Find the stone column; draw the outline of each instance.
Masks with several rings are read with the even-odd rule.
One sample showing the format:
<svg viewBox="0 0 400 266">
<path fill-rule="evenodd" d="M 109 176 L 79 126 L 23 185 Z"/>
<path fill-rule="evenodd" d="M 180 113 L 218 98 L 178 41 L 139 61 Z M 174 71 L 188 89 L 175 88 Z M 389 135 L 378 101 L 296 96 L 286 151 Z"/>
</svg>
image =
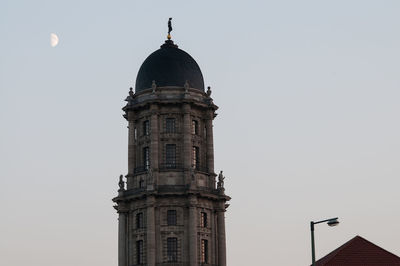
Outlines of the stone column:
<svg viewBox="0 0 400 266">
<path fill-rule="evenodd" d="M 211 221 L 212 235 L 211 247 L 212 247 L 211 255 L 212 255 L 211 263 L 215 265 L 218 265 L 218 241 L 217 222 L 217 212 L 214 210 L 212 213 Z"/>
<path fill-rule="evenodd" d="M 206 131 L 207 155 L 207 166 L 209 173 L 214 173 L 214 155 L 213 136 L 213 124 L 212 126 L 213 118 L 213 113 L 211 110 L 208 115 L 208 117 L 206 121 Z"/>
<path fill-rule="evenodd" d="M 155 200 L 154 196 L 149 196 L 147 199 L 147 243 L 146 247 L 147 253 L 147 264 L 145 265 L 151 266 L 155 266 L 156 260 L 156 252 L 155 231 L 155 213 L 154 206 Z"/>
<path fill-rule="evenodd" d="M 131 265 L 134 261 L 135 263 L 135 253 L 133 252 L 136 248 L 136 242 L 133 234 L 132 233 L 133 228 L 134 230 L 135 223 L 134 225 L 135 220 L 133 218 L 133 212 L 131 211 L 129 211 L 126 213 L 127 217 L 126 223 L 127 223 L 126 227 L 127 233 L 127 244 L 126 249 L 127 255 L 126 253 L 127 261 L 127 265 Z"/>
<path fill-rule="evenodd" d="M 119 216 L 118 221 L 119 219 L 118 242 L 118 266 L 128 266 L 127 262 L 126 245 L 126 225 L 127 213 L 123 212 L 119 212 Z"/>
<path fill-rule="evenodd" d="M 217 221 L 218 231 L 217 229 L 218 235 L 218 266 L 226 266 L 226 247 L 225 226 L 225 216 L 224 218 L 225 210 L 225 203 L 223 202 L 221 203 L 221 207 L 217 212 Z"/>
<path fill-rule="evenodd" d="M 188 240 L 189 248 L 189 258 L 190 266 L 197 266 L 198 264 L 198 245 L 197 232 L 197 210 L 196 206 L 197 204 L 197 200 L 195 196 L 190 196 L 189 201 L 189 223 L 188 234 L 189 242 Z"/>
</svg>

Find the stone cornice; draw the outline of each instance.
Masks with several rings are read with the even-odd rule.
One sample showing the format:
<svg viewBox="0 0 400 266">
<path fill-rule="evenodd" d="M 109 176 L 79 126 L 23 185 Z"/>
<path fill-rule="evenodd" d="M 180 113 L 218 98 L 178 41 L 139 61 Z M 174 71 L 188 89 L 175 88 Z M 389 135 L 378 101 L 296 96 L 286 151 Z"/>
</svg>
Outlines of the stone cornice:
<svg viewBox="0 0 400 266">
<path fill-rule="evenodd" d="M 148 108 L 152 106 L 154 109 L 154 104 L 177 104 L 181 105 L 186 103 L 197 107 L 210 109 L 213 112 L 219 108 L 215 105 L 211 97 L 205 93 L 197 90 L 198 89 L 190 89 L 186 91 L 185 88 L 177 87 L 166 87 L 164 88 L 158 88 L 154 91 L 150 89 L 142 91 L 139 93 L 131 95 L 126 98 L 127 104 L 126 106 L 122 108 L 126 113 L 140 109 L 144 108 Z"/>
<path fill-rule="evenodd" d="M 215 201 L 221 201 L 225 202 L 231 199 L 229 196 L 223 194 L 219 194 L 218 190 L 209 191 L 197 190 L 185 190 L 179 191 L 161 192 L 156 190 L 152 191 L 147 191 L 141 190 L 143 191 L 128 190 L 123 193 L 123 195 L 113 198 L 113 201 L 119 204 L 133 200 L 141 199 L 145 199 L 149 197 L 161 198 L 164 197 L 185 197 L 185 198 L 189 197 L 194 196 L 198 198 L 204 198 L 209 199 Z"/>
</svg>

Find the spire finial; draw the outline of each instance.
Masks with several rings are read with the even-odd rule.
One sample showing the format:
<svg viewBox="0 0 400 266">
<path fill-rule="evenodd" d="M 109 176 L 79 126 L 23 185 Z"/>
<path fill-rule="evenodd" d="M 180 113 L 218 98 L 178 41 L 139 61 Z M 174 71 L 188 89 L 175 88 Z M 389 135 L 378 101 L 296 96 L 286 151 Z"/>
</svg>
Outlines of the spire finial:
<svg viewBox="0 0 400 266">
<path fill-rule="evenodd" d="M 170 17 L 168 21 L 168 34 L 167 37 L 169 41 L 171 39 L 171 35 L 170 34 L 172 30 L 172 18 Z"/>
</svg>

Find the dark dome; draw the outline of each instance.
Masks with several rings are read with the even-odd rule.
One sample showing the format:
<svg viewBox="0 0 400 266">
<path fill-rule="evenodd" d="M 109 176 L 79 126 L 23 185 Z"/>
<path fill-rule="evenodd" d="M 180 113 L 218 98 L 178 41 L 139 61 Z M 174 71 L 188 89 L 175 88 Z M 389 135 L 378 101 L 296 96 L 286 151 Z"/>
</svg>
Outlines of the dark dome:
<svg viewBox="0 0 400 266">
<path fill-rule="evenodd" d="M 190 87 L 203 91 L 204 91 L 204 83 L 201 71 L 197 63 L 189 54 L 182 50 L 170 40 L 167 40 L 161 47 L 160 49 L 150 54 L 140 67 L 136 80 L 135 91 L 139 92 L 145 89 L 151 88 L 153 79 L 158 87 L 169 86 L 176 86 L 183 87 L 186 81 L 188 81 Z"/>
</svg>

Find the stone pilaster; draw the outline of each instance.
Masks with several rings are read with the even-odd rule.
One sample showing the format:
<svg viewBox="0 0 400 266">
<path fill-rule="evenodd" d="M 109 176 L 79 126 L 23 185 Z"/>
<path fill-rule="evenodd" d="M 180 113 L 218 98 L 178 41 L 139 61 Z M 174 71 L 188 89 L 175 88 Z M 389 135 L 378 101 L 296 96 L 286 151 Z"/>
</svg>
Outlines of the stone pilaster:
<svg viewBox="0 0 400 266">
<path fill-rule="evenodd" d="M 197 266 L 198 264 L 198 249 L 197 228 L 197 200 L 195 196 L 190 196 L 189 201 L 189 219 L 188 232 L 189 254 L 189 258 L 190 266 Z"/>
<path fill-rule="evenodd" d="M 214 172 L 214 155 L 213 136 L 213 123 L 212 125 L 213 119 L 213 113 L 214 112 L 210 111 L 207 118 L 206 123 L 206 132 L 207 156 L 207 164 L 208 172 L 213 174 Z"/>
<path fill-rule="evenodd" d="M 191 117 L 190 112 L 191 108 L 189 104 L 185 103 L 184 105 L 183 103 L 183 111 L 184 115 L 183 116 L 183 164 L 185 171 L 186 183 L 190 184 L 191 180 L 191 172 L 190 170 L 192 166 L 191 165 L 191 159 L 192 154 L 191 153 L 192 149 L 191 138 L 192 140 L 191 127 Z"/>
<path fill-rule="evenodd" d="M 155 266 L 156 260 L 156 247 L 155 226 L 155 212 L 154 208 L 155 199 L 152 195 L 147 198 L 147 239 L 146 243 L 147 257 L 147 266 Z"/>
<path fill-rule="evenodd" d="M 135 131 L 135 126 L 136 128 L 135 121 L 133 120 L 129 120 L 129 124 L 128 139 L 128 173 L 129 175 L 133 175 L 134 173 L 134 169 L 136 166 L 136 150 Z"/>
<path fill-rule="evenodd" d="M 150 168 L 153 169 L 152 174 L 153 172 L 153 176 L 157 171 L 159 167 L 159 142 L 158 111 L 158 106 L 153 104 L 151 107 L 151 112 L 150 127 L 151 125 L 150 131 L 151 129 L 150 136 L 151 143 L 150 150 Z M 154 179 L 153 182 L 155 181 Z"/>
<path fill-rule="evenodd" d="M 218 266 L 226 266 L 226 247 L 225 226 L 225 203 L 222 202 L 221 205 L 222 205 L 218 211 L 217 209 L 217 222 L 218 230 L 217 228 L 218 236 Z"/>
<path fill-rule="evenodd" d="M 118 220 L 119 220 L 118 240 L 118 266 L 128 266 L 127 262 L 126 247 L 126 239 L 127 235 L 126 231 L 126 227 L 127 213 L 123 212 L 119 212 L 119 216 Z"/>
</svg>

